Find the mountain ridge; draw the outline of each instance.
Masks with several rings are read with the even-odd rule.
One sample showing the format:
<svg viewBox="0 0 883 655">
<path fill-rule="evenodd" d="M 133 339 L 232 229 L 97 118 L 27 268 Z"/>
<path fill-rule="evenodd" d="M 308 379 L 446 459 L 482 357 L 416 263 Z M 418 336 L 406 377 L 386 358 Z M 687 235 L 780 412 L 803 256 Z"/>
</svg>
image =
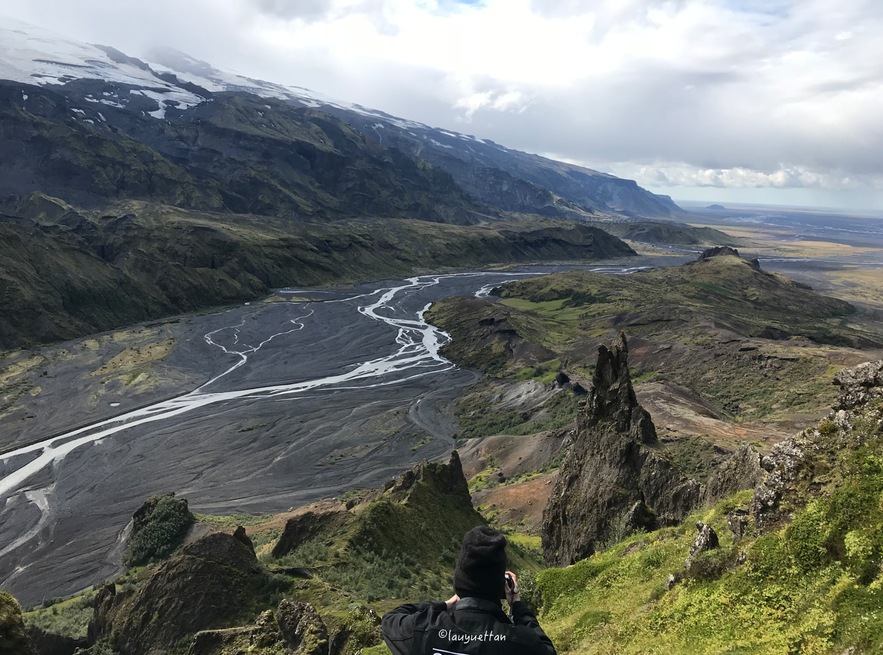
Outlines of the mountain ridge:
<svg viewBox="0 0 883 655">
<path fill-rule="evenodd" d="M 356 104 L 335 101 L 304 88 L 270 83 L 222 71 L 207 63 L 170 49 L 156 49 L 152 54 L 157 63 L 143 61 L 109 46 L 83 44 L 13 20 L 10 28 L 0 29 L 0 41 L 6 49 L 5 61 L 0 61 L 0 79 L 43 86 L 62 87 L 65 93 L 86 104 L 132 110 L 159 120 L 175 119 L 182 112 L 210 101 L 220 92 L 249 93 L 264 98 L 274 98 L 301 108 L 317 109 L 335 116 L 385 147 L 393 146 L 409 156 L 416 156 L 450 173 L 461 186 L 481 200 L 504 209 L 562 217 L 568 216 L 673 217 L 682 212 L 669 198 L 655 195 L 639 187 L 634 181 L 501 146 L 493 142 L 400 118 Z M 476 176 L 497 178 L 492 185 L 476 183 Z M 129 93 L 121 97 L 106 85 L 121 87 Z M 539 192 L 529 185 L 541 186 L 546 193 Z M 523 182 L 513 186 L 509 177 Z M 533 190 L 525 196 L 523 186 Z"/>
</svg>

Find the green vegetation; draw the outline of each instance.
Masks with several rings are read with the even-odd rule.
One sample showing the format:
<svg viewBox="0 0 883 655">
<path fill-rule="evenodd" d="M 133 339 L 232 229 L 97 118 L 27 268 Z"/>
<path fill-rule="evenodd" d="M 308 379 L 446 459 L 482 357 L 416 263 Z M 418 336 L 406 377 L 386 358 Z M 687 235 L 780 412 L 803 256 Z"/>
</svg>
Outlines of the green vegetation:
<svg viewBox="0 0 883 655">
<path fill-rule="evenodd" d="M 761 272 L 742 259 L 730 256 L 720 256 L 679 267 L 654 269 L 621 276 L 615 276 L 577 270 L 508 283 L 499 289 L 503 303 L 541 318 L 546 324 L 545 343 L 552 344 L 561 337 L 572 338 L 578 333 L 613 327 L 618 322 L 637 335 L 648 336 L 677 330 L 694 321 L 713 318 L 733 331 L 748 336 L 763 336 L 777 330 L 787 335 L 799 335 L 821 343 L 860 342 L 865 335 L 840 327 L 839 317 L 848 316 L 856 310 L 848 303 L 816 294 L 811 289 L 778 275 Z"/>
<path fill-rule="evenodd" d="M 634 368 L 634 383 L 672 382 L 695 391 L 725 419 L 730 421 L 789 420 L 793 415 L 812 414 L 834 401 L 832 347 L 847 345 L 862 348 L 881 343 L 881 335 L 852 328 L 845 319 L 856 311 L 848 303 L 814 293 L 811 289 L 779 275 L 764 273 L 747 260 L 724 254 L 679 267 L 656 269 L 619 276 L 576 270 L 507 283 L 494 292 L 502 298 L 495 303 L 472 298 L 448 298 L 433 305 L 426 318 L 451 333 L 454 340 L 441 351 L 454 362 L 495 375 L 551 382 L 557 367 L 590 377 L 597 345 L 623 329 L 629 337 L 676 346 Z M 489 417 L 467 397 L 459 410 L 464 437 L 512 430 L 513 416 Z M 739 346 L 750 338 L 759 345 Z"/>
<path fill-rule="evenodd" d="M 25 624 L 37 626 L 46 632 L 76 639 L 86 637 L 88 625 L 93 616 L 94 595 L 90 592 L 65 601 L 56 602 L 44 607 L 42 611 L 36 611 L 24 614 Z"/>
<path fill-rule="evenodd" d="M 656 222 L 620 223 L 602 223 L 598 222 L 593 224 L 604 229 L 614 236 L 631 241 L 654 244 L 704 246 L 725 246 L 740 247 L 751 244 L 749 240 L 731 236 L 717 229 L 705 227 L 696 227 L 680 224 Z"/>
<path fill-rule="evenodd" d="M 241 514 L 227 515 L 211 515 L 195 513 L 193 515 L 196 521 L 214 526 L 224 530 L 233 529 L 239 526 L 247 527 L 259 525 L 267 522 L 273 519 L 274 515 L 270 514 L 266 515 Z"/>
<path fill-rule="evenodd" d="M 539 432 L 558 429 L 572 423 L 575 419 L 579 399 L 568 391 L 560 391 L 543 404 L 525 416 L 525 412 L 516 410 L 498 409 L 483 395 L 479 394 L 468 395 L 458 403 L 455 411 L 461 428 L 458 438 L 463 439 L 479 438 L 496 434 L 519 435 L 535 434 Z"/>
<path fill-rule="evenodd" d="M 135 516 L 132 534 L 124 558 L 127 566 L 136 566 L 166 557 L 178 547 L 195 519 L 188 509 L 187 500 L 178 500 L 172 495 L 151 497 Z"/>
<path fill-rule="evenodd" d="M 701 435 L 689 435 L 679 439 L 673 444 L 667 447 L 666 451 L 671 461 L 685 474 L 702 483 L 706 483 L 711 463 L 718 454 L 714 445 Z"/>
<path fill-rule="evenodd" d="M 11 595 L 4 591 L 0 591 L 0 652 L 8 653 L 25 654 L 30 653 L 29 641 L 25 633 L 21 610 L 17 602 Z"/>
<path fill-rule="evenodd" d="M 803 495 L 803 505 L 790 524 L 763 536 L 751 536 L 735 545 L 726 526 L 726 515 L 749 500 L 751 492 L 743 492 L 689 517 L 682 526 L 627 539 L 568 568 L 543 570 L 536 578 L 542 604 L 541 620 L 560 652 L 685 655 L 695 653 L 819 653 L 877 653 L 883 650 L 883 448 L 878 412 L 870 412 L 856 423 L 851 439 L 867 445 L 841 452 L 833 471 L 804 485 L 825 484 L 816 499 Z M 691 526 L 699 519 L 713 527 L 720 537 L 721 547 L 700 556 L 699 575 L 689 577 L 666 593 L 663 586 L 669 574 L 681 571 L 695 533 Z"/>
<path fill-rule="evenodd" d="M 0 313 L 9 318 L 0 334 L 0 350 L 72 338 L 146 320 L 255 300 L 269 294 L 272 287 L 315 286 L 401 277 L 418 273 L 543 260 L 599 258 L 632 254 L 625 244 L 590 226 L 558 220 L 494 223 L 464 226 L 396 218 L 309 223 L 271 217 L 210 213 L 133 201 L 120 201 L 97 212 L 76 215 L 95 234 L 88 245 L 66 229 L 50 232 L 22 224 L 0 222 L 0 280 L 9 284 L 9 292 L 0 299 Z M 94 252 L 117 252 L 115 259 L 106 262 Z M 51 329 L 39 322 L 40 315 L 52 316 Z"/>
</svg>

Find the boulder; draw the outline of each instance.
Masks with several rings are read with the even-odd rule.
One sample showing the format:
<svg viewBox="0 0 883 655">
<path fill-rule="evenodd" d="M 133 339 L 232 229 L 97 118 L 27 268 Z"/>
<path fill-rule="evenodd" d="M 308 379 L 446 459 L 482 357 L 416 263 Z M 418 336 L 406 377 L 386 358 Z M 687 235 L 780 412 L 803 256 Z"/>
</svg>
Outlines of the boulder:
<svg viewBox="0 0 883 655">
<path fill-rule="evenodd" d="M 577 418 L 577 428 L 573 441 L 561 467 L 543 516 L 542 540 L 545 561 L 549 566 L 565 566 L 592 555 L 598 542 L 610 537 L 614 525 L 625 523 L 627 527 L 651 529 L 680 523 L 699 500 L 700 487 L 661 455 L 655 428 L 647 411 L 638 402 L 629 376 L 627 339 L 621 333 L 610 349 L 600 345 L 597 363 L 588 397 Z"/>
<path fill-rule="evenodd" d="M 253 543 L 247 534 L 243 526 L 238 526 L 234 532 L 233 537 L 242 543 L 254 553 L 255 551 Z"/>
<path fill-rule="evenodd" d="M 743 445 L 715 469 L 703 491 L 703 502 L 711 503 L 743 490 L 755 488 L 764 478 L 765 472 L 761 465 L 761 456 L 749 445 Z"/>
<path fill-rule="evenodd" d="M 264 586 L 263 573 L 252 550 L 231 535 L 224 533 L 213 533 L 185 547 L 182 554 L 162 564 L 143 586 L 114 611 L 112 637 L 114 646 L 123 655 L 144 655 L 170 648 L 187 635 L 223 624 L 234 625 L 253 602 L 254 592 Z"/>
<path fill-rule="evenodd" d="M 310 604 L 285 599 L 280 603 L 277 613 L 277 618 L 283 643 L 290 652 L 299 655 L 328 655 L 329 651 L 328 631 L 324 623 L 314 607 Z"/>
<path fill-rule="evenodd" d="M 745 534 L 749 522 L 747 510 L 742 509 L 737 509 L 727 515 L 727 521 L 728 527 L 733 535 L 733 542 L 735 543 L 741 540 Z"/>
<path fill-rule="evenodd" d="M 35 655 L 32 649 L 25 630 L 20 606 L 13 596 L 6 592 L 0 590 L 0 655 Z"/>
</svg>

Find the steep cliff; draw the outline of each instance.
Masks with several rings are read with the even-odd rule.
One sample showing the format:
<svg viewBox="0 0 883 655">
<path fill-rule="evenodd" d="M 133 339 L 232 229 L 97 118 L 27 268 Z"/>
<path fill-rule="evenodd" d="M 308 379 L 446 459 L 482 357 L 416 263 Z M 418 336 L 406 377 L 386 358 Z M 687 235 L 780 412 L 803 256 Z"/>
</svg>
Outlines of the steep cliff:
<svg viewBox="0 0 883 655">
<path fill-rule="evenodd" d="M 663 456 L 650 415 L 638 403 L 629 377 L 627 340 L 621 333 L 610 349 L 600 345 L 598 359 L 587 400 L 578 417 L 576 435 L 561 467 L 543 517 L 542 546 L 547 565 L 567 565 L 590 556 L 601 542 L 610 536 L 616 522 L 626 522 L 628 532 L 638 528 L 652 529 L 681 522 L 699 500 L 700 485 L 684 475 Z"/>
</svg>

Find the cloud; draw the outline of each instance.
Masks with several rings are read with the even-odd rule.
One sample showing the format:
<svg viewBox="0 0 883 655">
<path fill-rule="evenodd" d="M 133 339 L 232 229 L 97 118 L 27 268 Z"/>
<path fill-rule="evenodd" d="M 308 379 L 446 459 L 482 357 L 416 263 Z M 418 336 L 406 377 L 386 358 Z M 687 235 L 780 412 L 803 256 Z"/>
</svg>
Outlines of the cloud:
<svg viewBox="0 0 883 655">
<path fill-rule="evenodd" d="M 255 6 L 258 11 L 285 19 L 300 19 L 313 22 L 328 16 L 333 8 L 333 4 L 324 0 L 255 0 Z"/>
<path fill-rule="evenodd" d="M 742 167 L 726 168 L 702 168 L 678 162 L 658 162 L 651 164 L 637 164 L 629 161 L 604 165 L 619 175 L 634 179 L 641 185 L 653 187 L 709 187 L 725 189 L 795 189 L 800 188 L 830 191 L 846 191 L 859 189 L 872 190 L 883 190 L 883 175 L 853 175 L 842 170 L 824 171 L 811 170 L 803 166 L 782 165 L 771 171 L 760 171 Z"/>
<path fill-rule="evenodd" d="M 883 174 L 883 125 L 878 116 L 883 97 L 883 5 L 879 0 L 483 0 L 479 2 L 433 0 L 154 0 L 150 3 L 121 3 L 109 0 L 4 0 L 3 12 L 88 41 L 109 44 L 136 56 L 155 44 L 170 46 L 207 61 L 252 76 L 311 88 L 328 95 L 442 127 L 458 129 L 468 122 L 469 132 L 524 151 L 559 153 L 561 157 L 636 173 L 661 184 L 766 185 L 771 189 L 848 187 L 853 182 L 864 189 L 880 189 L 875 180 Z"/>
</svg>

